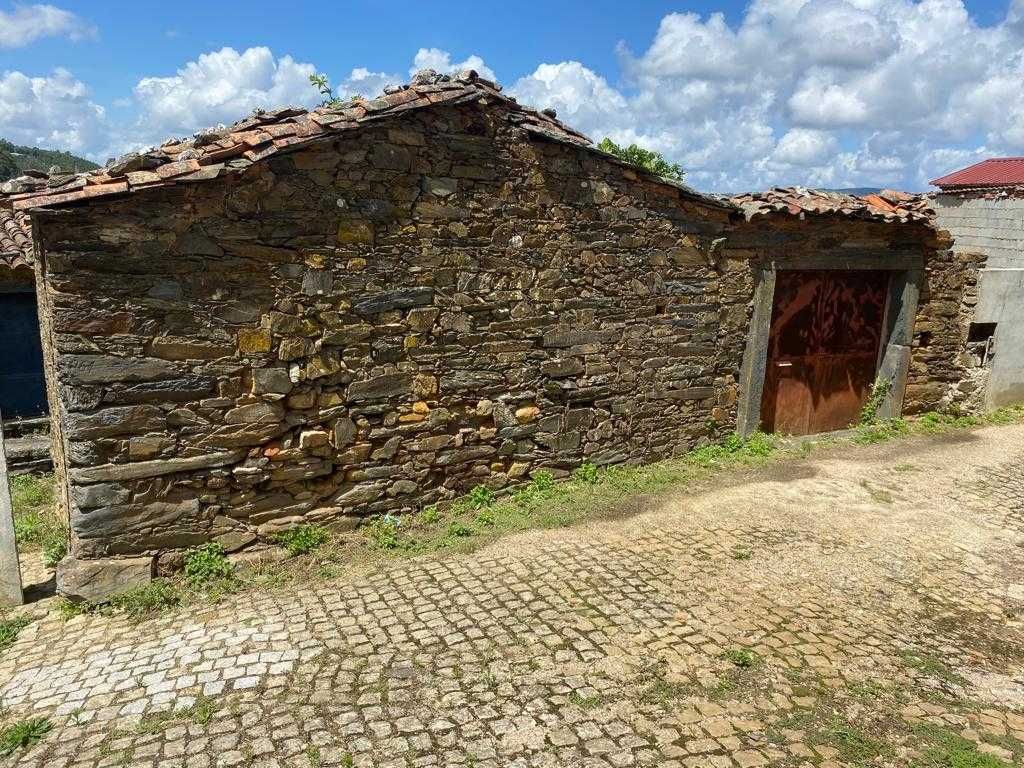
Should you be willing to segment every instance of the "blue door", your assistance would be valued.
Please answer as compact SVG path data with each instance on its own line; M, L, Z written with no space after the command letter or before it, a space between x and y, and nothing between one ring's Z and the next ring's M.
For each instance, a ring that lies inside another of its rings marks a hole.
M31 417L44 415L47 411L47 404L35 292L0 292L0 412L5 420L17 417Z

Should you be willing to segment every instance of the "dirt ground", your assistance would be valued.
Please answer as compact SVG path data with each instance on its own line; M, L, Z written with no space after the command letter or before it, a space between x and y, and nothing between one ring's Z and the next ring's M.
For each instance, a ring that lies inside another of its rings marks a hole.
M740 766L871 765L964 768L996 768L1024 763L1024 426L1017 425L867 446L820 446L809 457L723 475L695 490L637 499L613 517L567 529L521 533L468 555L426 556L299 588L264 590L135 624L122 617L83 615L66 622L52 613L35 620L0 657L0 690L6 723L46 716L53 726L37 745L7 757L9 764L55 768L67 766Z

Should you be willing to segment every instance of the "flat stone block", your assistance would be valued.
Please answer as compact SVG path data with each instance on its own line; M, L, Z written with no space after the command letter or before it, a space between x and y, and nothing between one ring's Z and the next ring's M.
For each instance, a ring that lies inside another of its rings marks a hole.
M152 557L113 559L81 560L68 556L57 565L56 580L58 594L70 600L92 602L102 602L131 589L142 586L152 581L154 561Z

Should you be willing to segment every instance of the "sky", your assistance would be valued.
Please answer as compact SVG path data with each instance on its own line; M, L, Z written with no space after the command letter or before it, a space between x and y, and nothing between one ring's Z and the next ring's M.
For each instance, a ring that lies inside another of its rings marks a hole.
M653 149L685 168L688 182L702 191L730 192L793 184L834 188L866 186L924 190L932 178L989 156L1024 155L1024 0L692 0L670 3L653 0L519 0L464 2L217 0L59 2L44 4L0 0L0 136L16 143L73 151L97 162L243 117L256 108L319 102L308 75L325 73L339 95L375 96L386 84L406 82L416 69L475 69L530 106L556 109L560 118L597 141L604 137Z

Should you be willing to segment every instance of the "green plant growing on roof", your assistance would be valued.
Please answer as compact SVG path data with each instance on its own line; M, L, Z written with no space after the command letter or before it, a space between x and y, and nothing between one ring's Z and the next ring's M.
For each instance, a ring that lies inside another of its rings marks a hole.
M321 107L329 107L336 108L346 103L346 100L336 96L330 84L327 76L321 73L315 73L308 76L311 85L317 89L318 93L324 97L323 101L320 104ZM351 97L352 101L363 100L361 95L356 94Z
M670 163L658 152L648 150L635 144L624 147L617 144L606 136L597 146L597 149L610 154L628 163L668 180L682 181L685 173L679 165Z

